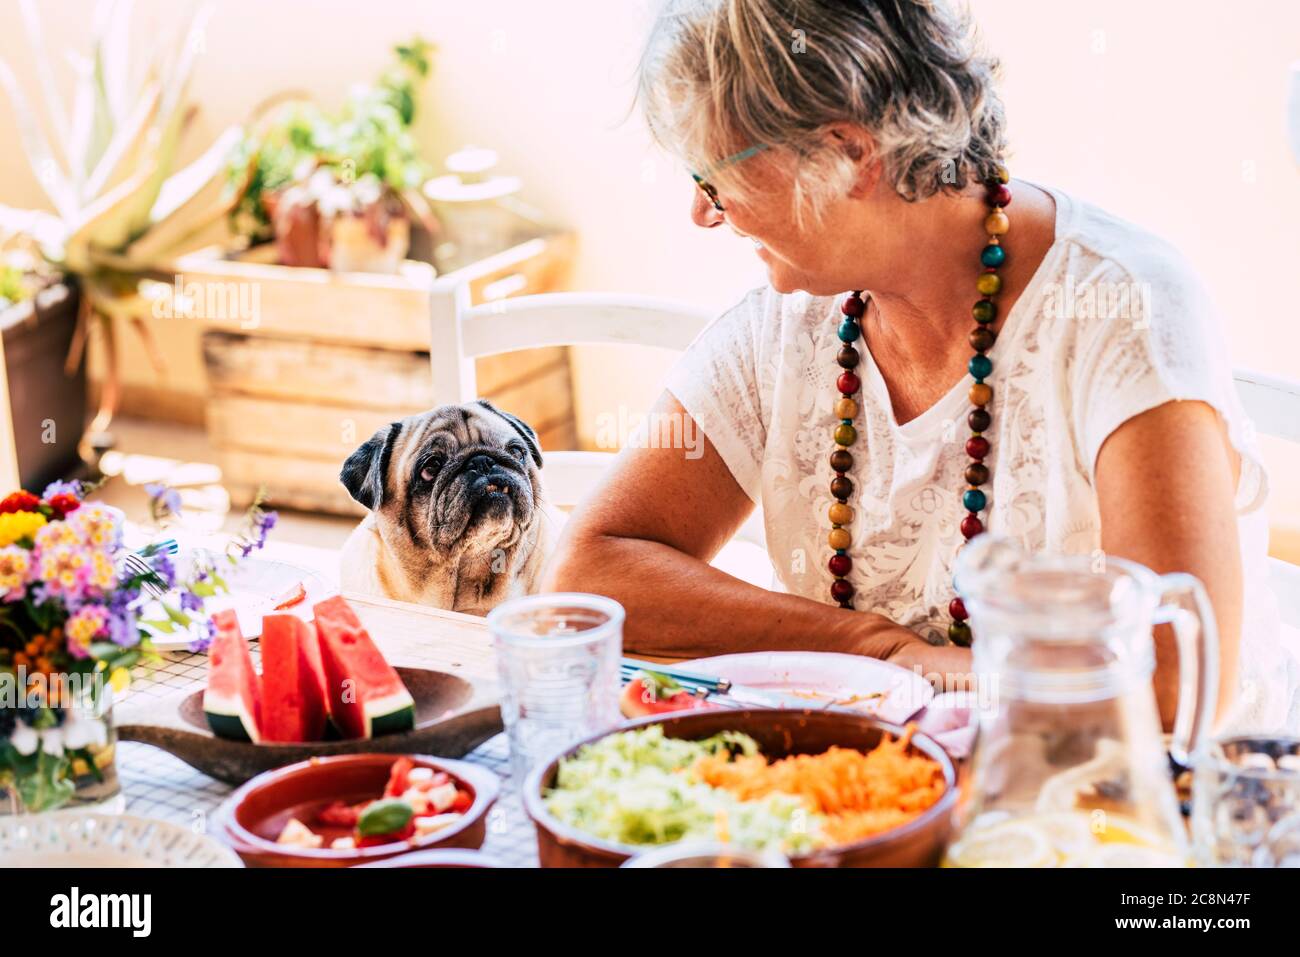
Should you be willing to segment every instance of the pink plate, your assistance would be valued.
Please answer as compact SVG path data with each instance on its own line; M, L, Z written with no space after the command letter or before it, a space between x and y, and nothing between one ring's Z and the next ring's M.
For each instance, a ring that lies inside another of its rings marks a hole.
M735 684L808 698L810 708L832 703L896 724L903 724L926 706L934 695L933 687L922 677L896 665L870 658L850 654L805 652L769 652L726 655L681 662L682 669L728 679Z

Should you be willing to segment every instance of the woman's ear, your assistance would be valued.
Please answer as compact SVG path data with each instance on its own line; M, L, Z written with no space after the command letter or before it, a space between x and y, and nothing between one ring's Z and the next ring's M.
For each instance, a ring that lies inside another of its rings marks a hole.
M874 191L882 176L882 164L876 157L876 146L874 139L866 129L855 124L840 122L827 126L823 134L828 147L839 151L854 164L854 175L847 194L854 198L862 198Z

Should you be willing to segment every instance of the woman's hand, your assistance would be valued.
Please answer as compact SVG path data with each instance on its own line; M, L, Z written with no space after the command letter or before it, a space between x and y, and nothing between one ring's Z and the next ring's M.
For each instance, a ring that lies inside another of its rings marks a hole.
M940 692L947 691L967 690L974 687L974 679L971 673L971 650L953 645L933 645L925 641L908 629L895 625L883 629L876 627L863 640L859 653L884 660L914 672L927 680Z

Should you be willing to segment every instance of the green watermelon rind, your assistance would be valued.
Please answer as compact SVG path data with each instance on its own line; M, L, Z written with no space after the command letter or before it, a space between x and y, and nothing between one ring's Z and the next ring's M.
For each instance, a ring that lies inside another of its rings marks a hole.
M228 699L206 690L203 699L203 709L208 725L215 735L225 739L255 743L260 743L260 736L257 732L255 723L243 705L242 698L238 696Z
M209 726L215 735L233 740L261 743L262 739L255 710L260 708L260 679L253 665L247 644L240 631L237 618L232 610L222 610L211 616L217 631L210 652L209 669L203 699L203 709ZM241 692L246 688L239 679L247 679L251 708Z
M406 732L412 730L415 724L415 708L413 699L409 693L404 690L383 698L367 702L364 707L364 714L367 738L374 738L389 734Z
M395 669L387 662L349 605L341 597L327 600L313 607L323 665L329 686L328 700L331 719L345 738L366 739L413 730L415 723L414 701ZM345 700L343 682L352 679L377 695L358 702ZM365 679L353 673L354 653L364 658L374 655L378 668ZM355 652L347 652L347 644L356 644ZM353 726L357 734L349 734L345 726ZM350 633L352 640L344 639Z

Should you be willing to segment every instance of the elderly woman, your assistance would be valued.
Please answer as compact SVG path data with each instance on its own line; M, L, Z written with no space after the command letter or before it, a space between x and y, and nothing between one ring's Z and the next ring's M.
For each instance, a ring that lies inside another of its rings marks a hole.
M668 448L629 448L567 528L548 585L610 594L628 607L626 645L643 653L686 656L778 648L847 652L882 658L959 685L969 668L970 629L952 584L954 559L963 542L986 529L1013 537L1030 550L1123 556L1162 572L1187 570L1204 582L1218 617L1221 640L1221 714L1231 704L1238 723L1275 725L1294 720L1296 666L1280 650L1266 572L1265 477L1235 393L1213 308L1188 264L1163 241L1058 190L1007 176L1003 107L992 83L996 64L975 51L969 24L935 0L697 0L675 4L658 20L642 64L641 95L654 135L695 171L694 224L724 228L752 243L770 278L704 331L670 374L657 412L692 419L704 436L703 456ZM767 543L783 592L768 591L734 579L707 564L758 505L763 509ZM1171 635L1157 634L1157 697L1167 722L1177 702L1177 663Z

